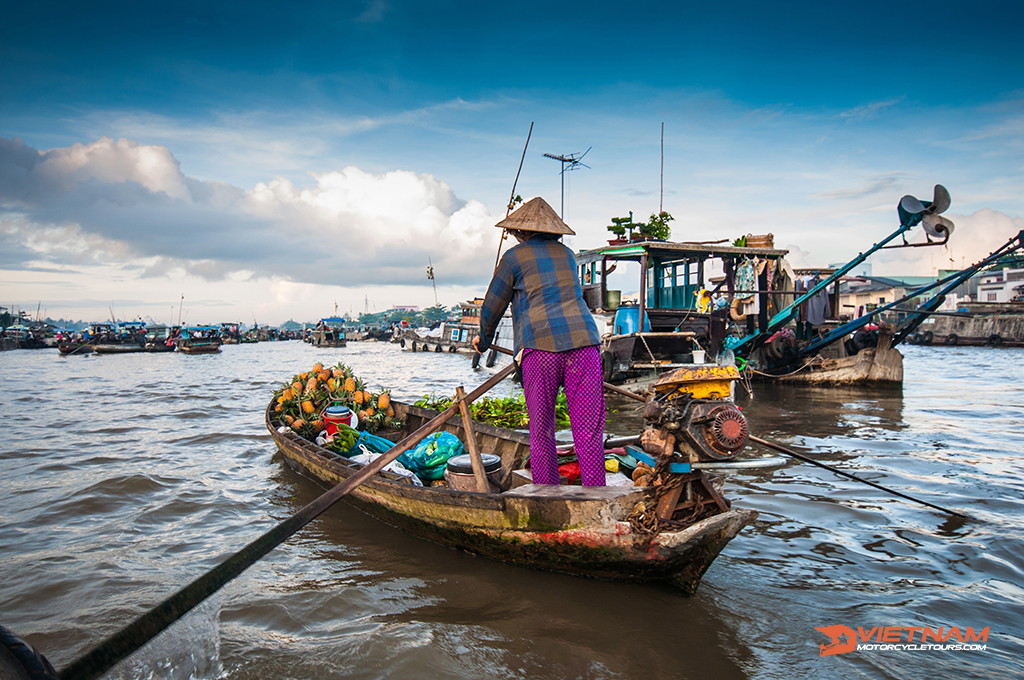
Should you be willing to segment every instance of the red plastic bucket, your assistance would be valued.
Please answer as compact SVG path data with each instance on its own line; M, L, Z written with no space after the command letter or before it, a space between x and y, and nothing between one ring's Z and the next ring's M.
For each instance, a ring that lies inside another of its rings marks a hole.
M332 437L337 433L339 425L344 424L353 427L353 421L354 415L348 407L342 406L332 406L326 408L323 413L323 418L326 432L328 437Z

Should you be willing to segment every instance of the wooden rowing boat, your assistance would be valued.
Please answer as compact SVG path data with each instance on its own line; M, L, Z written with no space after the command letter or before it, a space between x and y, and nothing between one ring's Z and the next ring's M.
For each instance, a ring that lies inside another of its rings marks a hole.
M129 342L111 343L96 343L92 344L93 351L98 354L117 354L143 352L146 351L145 344L134 341Z
M424 539L504 562L551 571L610 580L669 583L685 594L693 594L708 567L731 539L758 514L754 510L731 508L712 516L651 535L636 533L628 519L640 501L652 501L653 488L629 486L588 487L514 484L514 470L521 468L529 450L527 434L474 422L479 451L499 455L502 465L499 480L500 493L482 493L435 486L415 486L403 477L384 471L353 489L347 498L366 513ZM266 426L289 466L331 487L354 475L362 466L332 451L304 439L276 419L273 399L266 410ZM439 414L433 411L392 400L397 416L405 422L404 430L381 434L396 442ZM461 421L455 416L442 428L466 441Z
M185 354L202 354L219 353L222 344L219 327L207 326L192 326L182 329L181 334L176 340L177 350Z

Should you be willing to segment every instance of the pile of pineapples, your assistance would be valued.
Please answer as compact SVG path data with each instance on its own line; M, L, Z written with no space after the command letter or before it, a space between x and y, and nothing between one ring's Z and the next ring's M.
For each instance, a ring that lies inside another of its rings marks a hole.
M373 432L382 429L400 429L403 424L395 415L390 396L390 389L375 393L366 389L365 383L355 375L350 367L340 362L335 366L326 368L320 363L316 363L310 371L297 374L274 393L276 401L274 410L283 422L304 438L315 441L318 434L324 429L323 412L328 406L346 406L358 415L358 428Z

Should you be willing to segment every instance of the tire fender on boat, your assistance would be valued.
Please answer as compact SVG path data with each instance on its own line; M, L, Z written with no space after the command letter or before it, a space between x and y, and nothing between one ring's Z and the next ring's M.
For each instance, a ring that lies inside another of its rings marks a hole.
M603 350L600 354L602 365L603 377L605 382L610 382L613 374L613 370L614 358L612 353L607 350Z
M58 677L57 672L47 659L34 648L4 626L0 626L0 647L3 652L0 656L0 677L7 678L30 678L42 680L54 680Z

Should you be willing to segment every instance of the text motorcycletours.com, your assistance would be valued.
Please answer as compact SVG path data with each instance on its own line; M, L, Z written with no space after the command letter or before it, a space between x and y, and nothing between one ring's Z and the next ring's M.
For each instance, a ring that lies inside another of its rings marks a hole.
M950 645L928 644L858 644L856 648L859 651L884 650L919 651L985 651L988 645L966 644L954 644Z
M941 626L936 628L921 626L878 626L867 628L860 627L854 628L839 624L814 628L829 638L829 642L819 644L819 656L827 656L856 651L881 651L888 650L920 652L950 651L955 652L971 652L986 651L990 627L979 629Z

